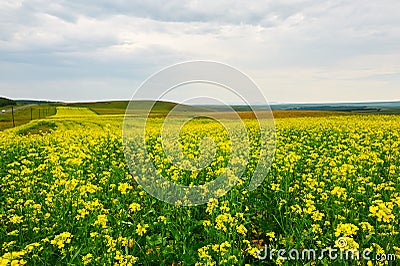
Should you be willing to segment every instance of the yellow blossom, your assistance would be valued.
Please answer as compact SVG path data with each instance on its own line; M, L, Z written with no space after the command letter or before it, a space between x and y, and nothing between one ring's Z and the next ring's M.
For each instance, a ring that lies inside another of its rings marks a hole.
M82 257L82 261L84 265L85 265L89 264L92 260L93 256L93 254L89 253L88 254Z
M146 224L143 225L139 223L137 226L136 231L137 234L141 236L142 236L147 232L147 228L149 228L149 226L150 225Z
M141 210L141 208L140 204L136 203L133 203L129 205L129 209L130 211L135 212Z
M242 224L238 226L236 226L236 228L238 233L244 236L246 235L247 231L246 227Z
M60 249L64 248L65 244L66 244L70 243L73 236L71 233L67 232L64 232L60 234L55 236L53 240L50 241L51 244L56 246Z

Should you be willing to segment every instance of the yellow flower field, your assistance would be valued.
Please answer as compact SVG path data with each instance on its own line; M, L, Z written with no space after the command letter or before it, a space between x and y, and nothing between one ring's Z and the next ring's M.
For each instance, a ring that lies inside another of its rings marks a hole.
M396 254L400 260L400 117L395 115L363 115L276 119L277 143L275 158L268 176L259 188L251 192L247 188L251 170L247 171L243 180L223 197L212 200L207 205L180 207L162 202L147 194L134 180L127 167L123 151L121 135L123 116L99 116L87 109L59 107L57 116L0 132L0 265L244 265L306 265L307 261L289 261L274 255L271 260L259 260L258 251L266 246L270 249L323 249L329 247L367 249L379 254ZM215 137L219 153L208 170L202 173L190 173L176 170L164 157L156 131L149 135L148 142L154 164L174 182L189 184L207 182L223 168L229 154L228 141L211 122L189 123L182 136L184 153L189 157L198 155L198 141L190 134L208 126L208 132ZM367 265L365 260L353 261L337 261L335 265ZM333 265L332 261L326 258L314 263L318 265ZM256 139L257 131L250 131L250 138ZM252 120L247 120L247 125L252 129ZM347 246L341 246L344 239Z

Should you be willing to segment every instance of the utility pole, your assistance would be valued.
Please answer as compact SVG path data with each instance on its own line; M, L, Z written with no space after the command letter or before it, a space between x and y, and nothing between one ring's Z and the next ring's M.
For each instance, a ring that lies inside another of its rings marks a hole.
M40 109L38 109L39 111L39 120L41 115L40 113Z
M12 105L12 119L13 127L15 127L14 113L14 109Z
M30 120L34 119L33 118L32 111L32 106L30 109Z

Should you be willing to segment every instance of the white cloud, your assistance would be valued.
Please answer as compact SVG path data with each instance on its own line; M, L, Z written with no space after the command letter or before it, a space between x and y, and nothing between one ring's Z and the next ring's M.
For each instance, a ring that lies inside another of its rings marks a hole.
M89 1L63 1L34 0L30 1L1 1L0 6L0 64L1 92L6 91L10 97L34 97L29 88L40 87L37 98L55 97L59 99L79 99L89 87L102 88L106 93L98 93L99 97L129 98L133 90L128 84L138 84L154 72L170 64L193 59L206 59L224 62L240 68L255 79L271 101L318 101L370 99L383 100L399 98L396 90L399 86L400 60L400 17L396 14L400 7L400 2L395 0L369 2L365 1L220 1ZM67 96L61 89L58 96L50 93L55 84L69 90ZM119 94L113 96L106 91L112 91L114 80L118 80L121 89L113 92ZM101 86L96 80L102 80Z

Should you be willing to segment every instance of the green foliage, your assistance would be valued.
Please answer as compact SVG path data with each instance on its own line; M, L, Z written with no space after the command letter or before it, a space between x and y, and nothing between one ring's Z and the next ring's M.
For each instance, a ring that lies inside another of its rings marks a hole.
M0 97L0 107L8 106L12 106L16 105L16 102L13 100L2 97Z
M17 132L18 135L39 134L42 134L50 132L55 129L57 128L57 126L54 122L39 120L39 121L32 123L26 125L20 128Z
M52 105L42 104L44 105L35 105L27 107L23 106L18 106L14 111L14 117L15 125L17 126L26 124L33 120L41 119L46 118L52 116L56 114L56 107ZM5 113L0 113L0 130L2 130L13 127L12 118L12 112L7 112Z

